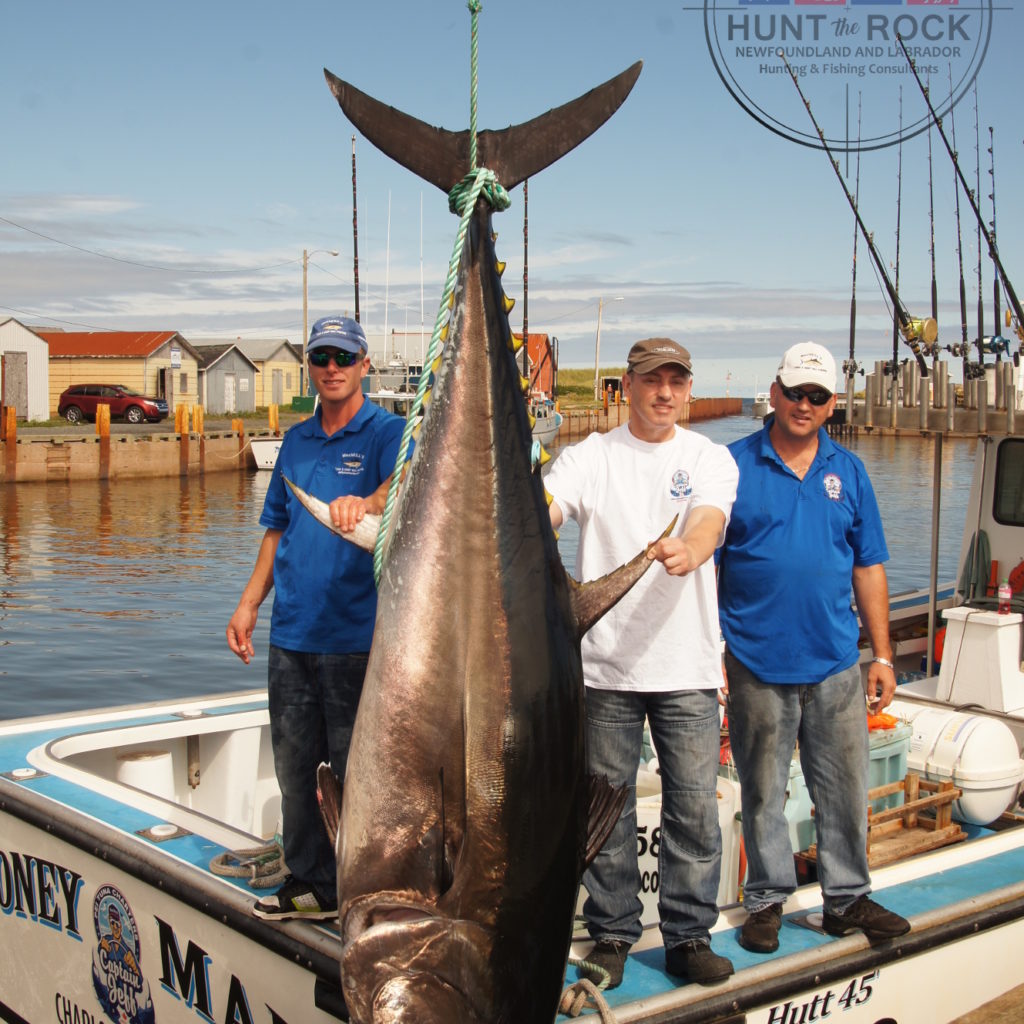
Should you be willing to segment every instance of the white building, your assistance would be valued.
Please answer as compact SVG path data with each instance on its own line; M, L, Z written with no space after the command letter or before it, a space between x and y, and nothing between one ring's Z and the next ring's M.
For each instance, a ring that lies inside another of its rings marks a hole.
M32 421L43 421L49 419L49 347L46 341L16 319L8 318L0 321L0 366L2 370L2 395L4 405L15 407L17 419Z

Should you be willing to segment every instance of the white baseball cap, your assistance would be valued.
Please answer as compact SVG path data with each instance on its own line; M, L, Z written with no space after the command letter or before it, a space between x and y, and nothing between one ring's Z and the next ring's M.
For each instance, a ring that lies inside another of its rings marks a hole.
M790 347L784 354L777 371L777 378L785 387L797 387L803 385L815 385L831 394L836 393L836 366L832 355L821 345L811 342L803 342Z

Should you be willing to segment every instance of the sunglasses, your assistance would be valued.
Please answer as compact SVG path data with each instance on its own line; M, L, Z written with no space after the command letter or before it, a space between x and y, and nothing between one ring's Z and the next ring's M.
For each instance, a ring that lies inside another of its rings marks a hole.
M312 365L321 368L327 367L332 359L340 367L351 367L363 358L362 354L341 350L330 352L326 350L320 349L307 353L308 359Z
M792 403L797 404L806 398L812 406L819 407L827 403L833 396L827 392L818 390L816 391L809 391L796 388L787 387L777 380L776 382L785 398Z

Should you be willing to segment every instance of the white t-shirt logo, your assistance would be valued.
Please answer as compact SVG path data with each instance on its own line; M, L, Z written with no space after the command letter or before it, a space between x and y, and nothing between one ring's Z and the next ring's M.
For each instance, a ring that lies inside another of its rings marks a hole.
M829 498L835 501L840 501L842 494L842 483L840 479L837 475L831 473L826 475L823 480L824 488L826 493Z
M670 495L672 500L680 500L691 495L692 489L689 473L684 470L676 470L673 474L670 489Z

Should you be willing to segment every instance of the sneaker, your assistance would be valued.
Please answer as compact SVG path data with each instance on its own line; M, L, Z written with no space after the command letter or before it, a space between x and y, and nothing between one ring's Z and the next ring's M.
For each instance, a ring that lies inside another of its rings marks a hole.
M771 953L778 949L779 943L778 937L781 925L782 913L781 904L773 903L749 914L740 931L738 941L743 948L756 953Z
M631 944L627 942L607 939L602 939L597 942L586 959L586 967L581 968L580 977L589 980L600 989L609 990L618 987L622 982L625 963Z
M290 877L276 892L257 901L253 908L253 914L259 918L271 920L282 920L299 918L309 920L330 920L336 918L338 913L336 901L322 901L313 888L309 885Z
M666 950L665 957L666 969L670 974L684 978L688 981L705 985L718 983L723 981L735 972L730 960L713 952L709 944L696 940L689 940Z
M884 908L870 899L866 894L856 899L842 914L826 911L823 915L823 927L825 932L834 936L843 936L860 929L869 940L879 940L893 938L906 934L910 929L910 923L902 917Z

